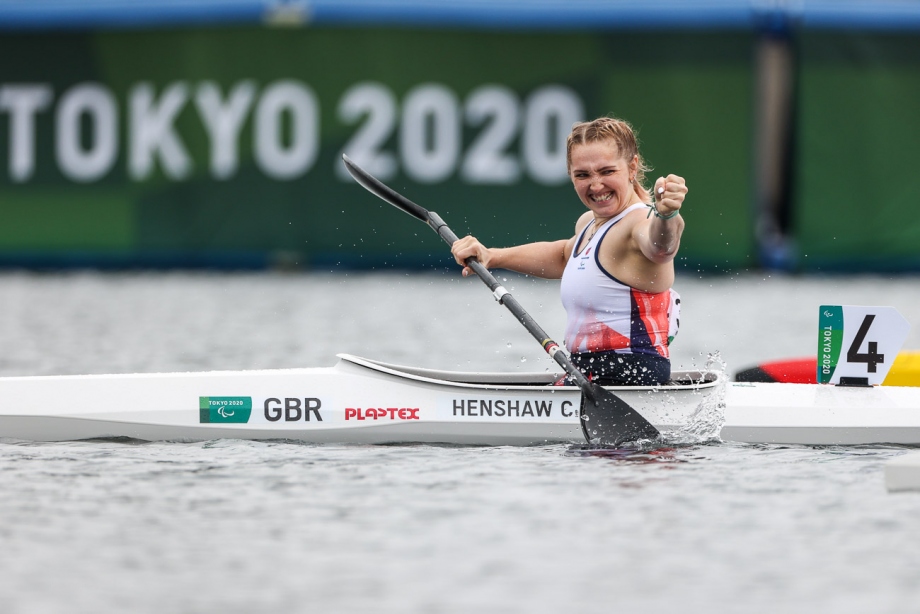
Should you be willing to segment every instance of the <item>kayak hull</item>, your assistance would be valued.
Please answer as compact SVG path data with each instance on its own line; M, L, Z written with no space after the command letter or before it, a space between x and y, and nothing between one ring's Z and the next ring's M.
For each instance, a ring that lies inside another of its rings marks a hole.
M128 438L152 441L196 441L220 439L293 440L321 444L441 443L463 445L534 445L559 442L584 443L579 417L580 389L553 386L554 373L458 373L399 366L342 354L334 367L253 371L0 378L0 438L37 441L63 441L100 438ZM754 443L837 445L885 443L920 445L920 388L891 386L852 388L806 384L730 383L715 372L676 372L674 384L656 387L614 387L608 388L670 437L682 442L681 432L695 434L708 428L721 440Z
M195 441L225 438L297 440L314 443L347 443L370 444L411 442L471 445L529 445L550 442L583 442L579 413L581 394L579 388L552 385L557 376L551 373L510 374L445 372L399 366L343 355L333 368L321 368L182 373L23 377L0 378L0 438L40 441L58 441L95 438ZM616 393L645 416L664 428L675 428L686 421L703 401L711 398L724 382L716 375L690 371L680 376L689 382L656 388L634 387L618 389ZM689 384L691 376L701 382Z
M847 387L810 384L763 383L732 383L726 388L724 424L720 432L722 440L759 443L830 445L855 445L881 443L920 445L920 391L915 387L876 386L872 387Z

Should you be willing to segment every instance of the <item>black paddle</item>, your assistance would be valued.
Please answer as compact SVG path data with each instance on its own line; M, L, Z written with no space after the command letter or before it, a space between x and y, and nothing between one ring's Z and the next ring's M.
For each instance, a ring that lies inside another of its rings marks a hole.
M656 439L660 433L651 423L619 397L588 380L572 363L566 354L560 348L478 260L471 257L466 260L466 265L470 267L490 289L498 302L503 305L514 315L582 390L581 410L582 430L588 443L612 446L641 439ZM343 159L348 171L359 184L381 199L427 224L450 246L459 239L437 214L429 211L396 192L363 170L343 154Z

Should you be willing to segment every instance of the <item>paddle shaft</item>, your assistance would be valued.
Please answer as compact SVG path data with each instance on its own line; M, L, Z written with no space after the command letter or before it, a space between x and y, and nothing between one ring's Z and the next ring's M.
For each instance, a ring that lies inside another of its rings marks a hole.
M541 345L554 361L562 367L565 371L582 390L593 399L595 394L590 382L571 362L566 354L561 351L557 343L552 340L542 328L516 300L475 257L465 259L465 264L470 267L490 290L497 301L508 309ZM450 246L459 239L436 212L426 211L427 215L426 223Z

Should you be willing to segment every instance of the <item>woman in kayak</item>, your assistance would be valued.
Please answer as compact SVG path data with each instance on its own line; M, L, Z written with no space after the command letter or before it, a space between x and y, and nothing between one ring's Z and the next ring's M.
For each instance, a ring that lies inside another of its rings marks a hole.
M567 313L565 343L574 364L596 382L607 385L658 385L670 378L669 342L677 332L680 300L672 288L675 276L673 263L685 223L679 212L688 190L684 178L672 174L657 179L651 195L644 184L647 167L640 155L634 131L626 121L606 117L575 125L567 140L567 169L579 199L589 209L576 221L574 237L550 242L537 242L506 248L487 248L471 235L455 242L451 250L466 276L473 272L463 264L466 258L475 257L486 267L501 268L549 279L561 279L561 298Z

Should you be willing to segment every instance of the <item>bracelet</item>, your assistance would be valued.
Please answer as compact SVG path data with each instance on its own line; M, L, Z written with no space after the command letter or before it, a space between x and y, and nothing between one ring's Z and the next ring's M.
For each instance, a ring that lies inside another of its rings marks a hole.
M665 220L670 219L674 217L678 214L680 210L675 210L670 213L666 215L662 215L658 212L657 207L649 203L649 212L646 218L649 218L653 212L658 218Z

